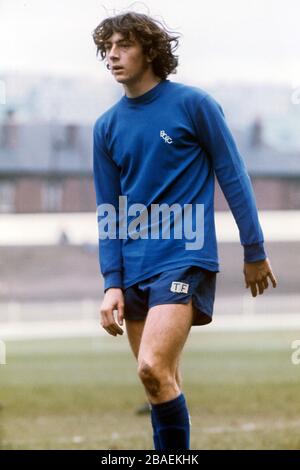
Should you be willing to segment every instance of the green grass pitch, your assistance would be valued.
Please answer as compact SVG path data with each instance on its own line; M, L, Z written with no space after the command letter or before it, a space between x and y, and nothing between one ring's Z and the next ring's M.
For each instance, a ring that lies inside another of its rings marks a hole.
M144 391L136 374L136 364L125 336L115 338L108 335L91 338L7 342L7 364L0 367L0 449L152 449L152 437L149 416L135 415L134 411L145 399ZM300 365L293 365L291 361L291 342L300 338L300 331L236 332L206 331L191 332L182 358L183 388L189 407L192 421L191 432L191 449L300 449Z

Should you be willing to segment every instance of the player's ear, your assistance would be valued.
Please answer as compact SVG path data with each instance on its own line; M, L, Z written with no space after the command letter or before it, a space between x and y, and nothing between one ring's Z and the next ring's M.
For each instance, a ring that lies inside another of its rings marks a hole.
M157 52L151 48L147 54L146 58L149 63L151 63L157 55Z

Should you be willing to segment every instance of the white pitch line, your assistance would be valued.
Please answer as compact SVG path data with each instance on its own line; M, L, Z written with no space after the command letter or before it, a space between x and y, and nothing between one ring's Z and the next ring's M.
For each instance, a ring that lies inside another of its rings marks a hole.
M7 340L22 340L83 337L97 337L106 335L108 334L100 325L98 320L84 320L54 321L36 321L0 323L0 339L4 341ZM205 331L266 331L275 330L279 331L300 329L300 315L294 314L288 314L282 315L274 314L240 315L242 314L232 315L227 314L216 316L211 324L203 326L192 327L192 333L196 332Z
M91 212L83 213L63 213L51 214L47 213L37 214L0 214L0 246L11 245L54 245L58 243L62 232L66 234L70 243L75 245L84 243L97 244L98 237L97 230L97 217L95 213ZM259 217L266 241L300 241L300 211L259 211ZM240 242L238 230L232 214L228 211L216 211L215 216L217 238L219 242Z

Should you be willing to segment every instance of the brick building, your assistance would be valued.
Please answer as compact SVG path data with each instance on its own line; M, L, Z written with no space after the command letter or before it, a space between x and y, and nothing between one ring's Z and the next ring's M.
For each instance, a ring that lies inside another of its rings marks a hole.
M0 213L74 212L95 211L95 199L92 170L92 130L90 126L64 125L51 123L31 124L17 124L8 120L0 129ZM259 122L255 122L250 133L233 132L239 149L245 161L252 181L259 210L280 209L300 209L300 154L279 152L261 142ZM218 185L216 185L215 202L216 210L227 210L228 205Z

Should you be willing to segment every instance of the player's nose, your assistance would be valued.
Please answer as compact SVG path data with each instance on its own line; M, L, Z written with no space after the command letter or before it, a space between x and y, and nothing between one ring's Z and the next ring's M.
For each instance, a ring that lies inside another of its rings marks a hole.
M110 60L116 58L120 57L119 56L119 53L117 45L113 44L111 47L110 51L109 52L109 57L108 57Z

